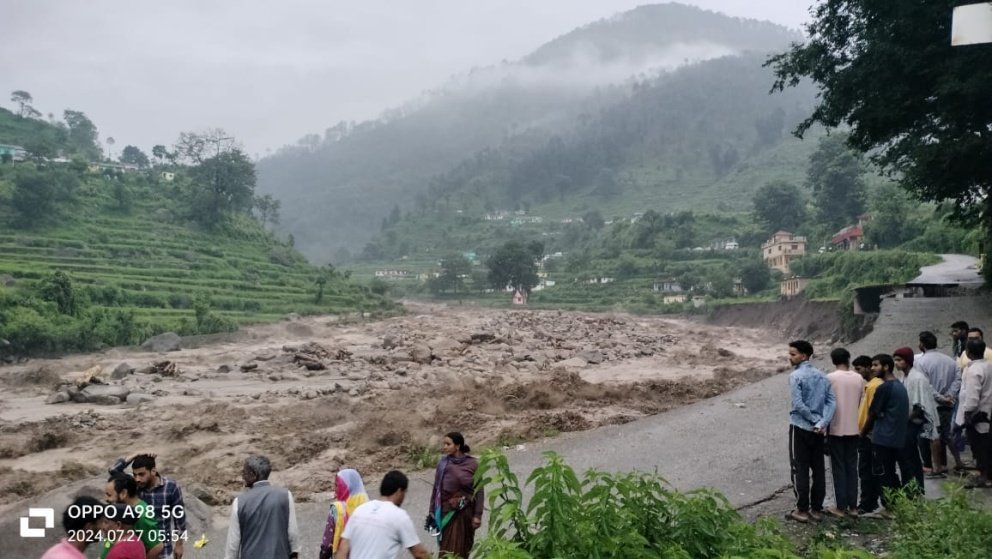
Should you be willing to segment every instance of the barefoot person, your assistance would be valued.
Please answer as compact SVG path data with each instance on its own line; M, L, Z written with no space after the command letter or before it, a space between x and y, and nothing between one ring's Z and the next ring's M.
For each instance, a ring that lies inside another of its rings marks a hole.
M481 525L481 520L484 507L484 492L480 487L477 493L472 479L479 464L476 458L468 455L470 449L461 433L451 431L443 439L443 456L437 467L431 498L431 509L428 514L432 516L439 531L439 555L447 553L458 557L467 558L474 542L474 533Z
M835 414L836 401L829 381L823 373L811 365L809 361L813 355L813 347L808 341L798 340L789 343L788 360L794 368L789 378L791 399L789 448L792 482L797 499L796 509L789 513L789 518L804 523L822 519L823 503L825 492L824 440L827 428ZM810 477L812 471L812 484Z
M367 502L368 498L363 481L359 473L353 469L345 469L337 472L336 481L335 501L331 504L320 548L319 559L331 559L338 549L343 532L349 518L359 506Z

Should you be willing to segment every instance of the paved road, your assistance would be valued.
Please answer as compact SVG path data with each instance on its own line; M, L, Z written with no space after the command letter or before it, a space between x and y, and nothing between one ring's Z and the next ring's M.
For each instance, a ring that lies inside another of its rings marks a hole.
M978 259L970 256L955 254L944 254L942 263L922 268L920 275L909 283L915 285L933 284L938 285L958 285L962 287L978 287L983 284L983 280L979 273L978 264Z

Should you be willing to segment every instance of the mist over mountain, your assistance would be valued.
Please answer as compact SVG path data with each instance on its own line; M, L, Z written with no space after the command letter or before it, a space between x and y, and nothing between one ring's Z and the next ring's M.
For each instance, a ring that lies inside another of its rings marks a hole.
M633 103L644 103L643 88L668 72L731 56L748 55L752 65L733 67L732 72L768 74L759 68L763 53L781 49L800 37L786 28L765 22L733 18L676 3L642 7L590 24L552 40L521 60L471 70L372 122L338 124L319 134L310 134L259 162L259 190L282 200L283 230L294 236L297 248L318 262L328 261L343 247L353 252L378 232L383 218L396 206L405 210L428 206L441 191L452 192L451 173L465 162L498 154L501 158L524 159L532 149L543 149L550 139L590 137L589 123L603 123L602 113ZM526 190L528 181L541 182L547 170L535 169L531 178L517 168L513 183ZM732 88L737 75L716 76L718 87ZM605 152L633 149L629 146L604 147ZM665 97L650 102L673 103L680 100ZM639 156L651 159L650 148ZM678 111L695 110L682 104ZM696 96L690 88L684 95Z

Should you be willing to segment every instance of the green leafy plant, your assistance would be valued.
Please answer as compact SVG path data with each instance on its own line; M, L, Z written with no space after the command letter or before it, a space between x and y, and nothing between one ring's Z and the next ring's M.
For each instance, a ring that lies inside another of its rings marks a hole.
M769 523L747 524L721 494L709 490L681 493L669 488L660 476L638 472L615 474L591 470L580 478L556 453L545 453L548 462L532 471L525 484L534 488L530 501L525 504L518 478L510 469L505 456L497 450L489 450L482 454L476 476L476 485L486 485L490 512L488 536L476 545L475 556L513 559L571 557L624 558L673 558L762 557L797 558L789 542Z

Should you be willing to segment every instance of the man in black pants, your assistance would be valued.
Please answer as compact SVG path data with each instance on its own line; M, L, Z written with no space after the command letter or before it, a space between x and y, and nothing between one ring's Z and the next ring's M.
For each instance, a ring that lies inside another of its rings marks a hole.
M821 520L826 487L825 480L824 445L826 430L834 415L836 403L830 382L824 374L812 366L809 361L813 354L812 344L803 340L797 340L789 343L789 360L794 369L789 378L791 398L789 448L792 480L797 499L796 509L789 513L787 518L804 523L814 520ZM812 484L809 476L812 471Z
M905 445L909 414L909 400L907 390L894 376L894 360L890 355L880 354L873 357L872 370L884 380L883 384L877 388L869 410L869 415L861 436L870 436L872 441L874 474L880 478L882 504L888 509L891 503L886 491L894 491L899 489L901 484L895 468L903 456L902 450ZM909 471L909 464L900 464L902 471Z

